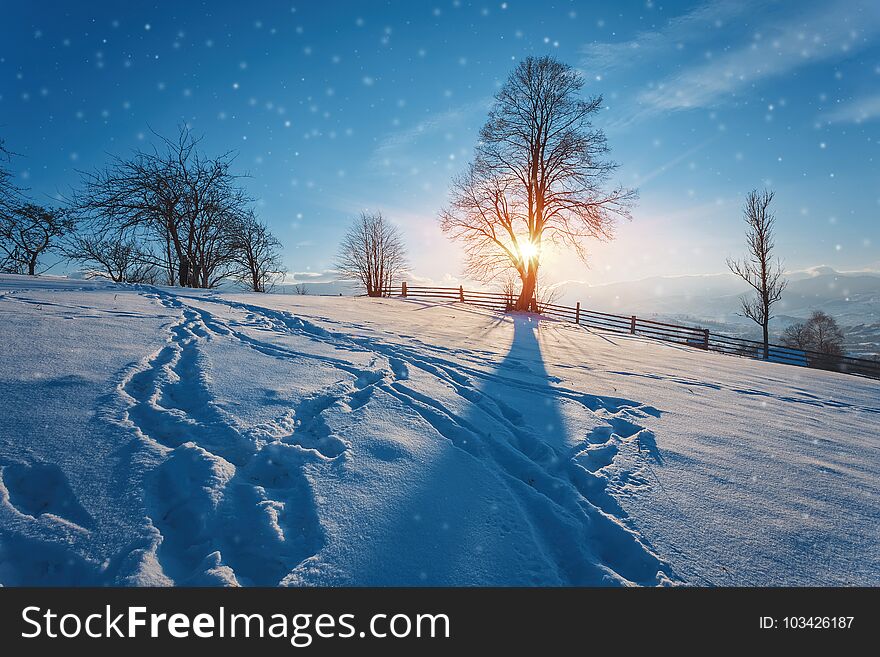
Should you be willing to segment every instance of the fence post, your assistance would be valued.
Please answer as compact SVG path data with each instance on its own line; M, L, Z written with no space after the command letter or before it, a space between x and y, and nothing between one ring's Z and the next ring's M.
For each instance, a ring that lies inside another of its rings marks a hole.
M403 298L407 298L407 284L404 280L401 285L401 294Z
M708 351L709 347L709 337L710 333L709 329L704 329L703 332L704 336L703 337L703 349Z
M460 302L464 303L465 300L463 286L459 286L459 298Z
M636 327L637 317L635 316L631 316L631 320L630 333L635 335L636 331Z
M580 302L577 302L576 306L575 323L579 325L580 315Z

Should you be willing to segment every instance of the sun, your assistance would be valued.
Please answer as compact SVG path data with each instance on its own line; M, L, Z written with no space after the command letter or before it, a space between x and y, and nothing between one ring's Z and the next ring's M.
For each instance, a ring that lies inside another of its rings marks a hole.
M519 244L519 248L521 256L524 260L528 261L534 259L538 256L538 249L536 245L529 240L525 240Z

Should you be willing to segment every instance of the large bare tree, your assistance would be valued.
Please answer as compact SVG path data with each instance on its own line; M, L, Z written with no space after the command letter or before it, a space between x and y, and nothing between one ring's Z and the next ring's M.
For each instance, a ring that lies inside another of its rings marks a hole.
M604 132L593 127L590 119L601 109L602 97L580 98L584 80L573 68L550 57L528 57L516 67L498 94L480 136L473 162L465 173L453 181L450 204L441 212L441 227L451 238L463 242L468 276L487 282L513 268L522 284L514 309L532 309L543 248L549 242L571 249L586 262L585 241L590 238L609 239L616 218L629 218L635 192L621 187L607 188L608 180L617 165L605 158L608 149Z
M210 159L199 150L199 141L183 126L176 139L159 138L159 144L148 151L136 151L128 158L117 157L104 169L84 174L83 189L74 199L79 213L88 218L87 225L101 239L114 239L134 231L141 234L157 260L166 271L170 283L188 287L212 288L231 272L235 264L236 228L247 212L248 198L237 182L238 177L231 172L232 155L228 152Z
M774 236L775 216L769 209L774 197L774 192L765 190L761 191L754 190L748 194L744 208L744 218L747 225L746 234L748 255L741 260L727 259L729 270L753 287L755 296L741 298L742 314L755 322L762 328L763 342L763 356L765 360L769 359L769 324L772 318L772 306L780 300L787 283L783 276L781 261L774 261Z
M336 263L336 269L341 280L357 281L365 287L368 296L375 297L382 296L392 284L394 279L406 271L408 266L405 246L398 228L386 220L380 212L372 213L364 212L352 222L340 245Z

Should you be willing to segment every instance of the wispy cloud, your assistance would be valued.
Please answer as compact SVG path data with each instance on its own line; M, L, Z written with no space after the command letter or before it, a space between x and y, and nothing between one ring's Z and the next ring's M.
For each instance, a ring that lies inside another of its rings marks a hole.
M665 56L674 57L674 50L692 50L692 45L704 43L718 31L710 29L740 15L763 17L748 34L740 34L739 41L725 47L720 55L711 54L719 48L709 48L699 64L684 65L678 72L665 76L635 97L637 107L624 122L628 123L660 113L717 106L735 99L739 93L767 80L783 76L807 65L844 59L872 44L880 32L880 4L875 0L839 0L798 5L799 15L780 14L781 4L754 1L748 2L721 2L706 4L670 22L659 30L642 33L632 41L614 44L594 44L583 49L588 62L611 69Z
M491 99L486 98L429 116L413 126L387 134L377 145L370 159L370 165L375 170L397 172L421 168L426 163L424 151L418 148L425 140L436 137L442 133L457 133L464 126L475 122L477 116L484 115L491 103Z
M825 113L820 116L820 120L829 123L861 123L872 120L880 119L880 94L877 94L856 98L850 102L834 108L832 111Z
M287 273L284 278L284 283L310 282L313 283L332 282L338 279L338 271L328 269L321 271L314 271L292 272Z
M769 78L783 75L805 65L821 61L841 59L864 47L870 39L880 33L880 3L875 1L846 0L845 2L825 3L801 19L781 21L765 26L753 35L751 40L706 63L686 70L662 81L656 87L640 95L639 100L644 104L659 110L677 110L695 107L710 107L743 89Z
M666 173L678 164L694 155L718 139L718 135L716 134L679 154L648 173L640 176L635 181L639 188L643 188L650 182Z
M592 43L583 47L581 51L583 56L582 67L589 74L606 74L614 71L637 66L641 63L674 53L690 45L710 40L719 28L726 27L728 22L743 15L758 11L768 0L720 0L713 2L708 2L682 15L669 20L663 27L650 31L642 31L629 41Z

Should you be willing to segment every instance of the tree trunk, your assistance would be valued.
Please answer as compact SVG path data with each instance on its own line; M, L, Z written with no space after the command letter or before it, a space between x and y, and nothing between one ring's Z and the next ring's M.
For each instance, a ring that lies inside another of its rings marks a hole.
M179 275L179 285L182 287L188 287L189 279L189 261L187 257L184 256L179 258L179 263L178 267Z
M522 278L522 290L514 306L514 310L519 311L529 311L533 309L533 301L536 293L537 271L537 267L530 265L527 270L525 277Z
M31 276L35 276L36 262L36 260L31 260L28 264L28 274Z
M762 326L763 332L763 356L764 360L769 360L769 323L765 322Z

